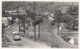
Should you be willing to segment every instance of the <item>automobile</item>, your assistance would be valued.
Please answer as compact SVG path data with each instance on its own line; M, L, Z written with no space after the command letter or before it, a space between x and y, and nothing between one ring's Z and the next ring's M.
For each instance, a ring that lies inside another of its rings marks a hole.
M20 33L18 32L12 32L13 37L12 37L14 41L20 41L21 39Z

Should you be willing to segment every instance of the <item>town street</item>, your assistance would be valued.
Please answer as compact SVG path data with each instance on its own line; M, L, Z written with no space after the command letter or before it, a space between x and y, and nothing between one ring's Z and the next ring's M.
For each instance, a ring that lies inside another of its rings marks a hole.
M18 25L16 24L10 28L4 30L6 30L6 34L8 35L6 35L12 42L9 47L25 47L32 48L30 47L35 48L50 48L50 47L42 43L36 42L24 37L23 38L22 36L20 41L14 41L12 38L12 32L17 31L18 31ZM8 30L9 29L11 30Z

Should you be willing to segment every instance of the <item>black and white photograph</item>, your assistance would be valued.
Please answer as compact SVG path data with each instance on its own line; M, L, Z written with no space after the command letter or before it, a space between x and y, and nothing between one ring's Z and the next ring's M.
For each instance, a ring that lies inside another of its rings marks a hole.
M2 27L1 25L2 29L2 36L1 38L2 40L1 43L2 41L1 45L3 46L0 47L5 48L78 48L78 33L79 35L78 31L79 17L79 2L52 2L54 1L50 2L44 1L43 2L37 1L2 1Z

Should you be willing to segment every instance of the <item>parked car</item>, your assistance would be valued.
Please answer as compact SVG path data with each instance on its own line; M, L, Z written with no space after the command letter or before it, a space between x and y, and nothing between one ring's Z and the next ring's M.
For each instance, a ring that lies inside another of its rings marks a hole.
M21 37L19 32L12 32L13 36L14 37L12 37L14 41L18 41L21 40Z

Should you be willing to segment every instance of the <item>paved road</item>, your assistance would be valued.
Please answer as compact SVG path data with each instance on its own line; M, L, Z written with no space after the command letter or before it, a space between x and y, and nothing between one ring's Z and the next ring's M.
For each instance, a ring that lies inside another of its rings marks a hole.
M6 32L7 36L12 42L10 47L21 47L34 48L51 48L45 44L33 41L29 39L22 37L21 36L21 41L14 41L12 38L12 32L14 31L18 31L18 29L19 29L17 24L16 24L10 28L6 29Z
M56 26L51 26L49 22L47 22L49 21L45 19L43 23L44 24L40 24L42 25L41 28L41 38L40 39L43 43L43 41L49 45L50 46L54 47L67 48L73 47L75 45L72 45L63 40L60 36L57 35L57 33ZM22 37L22 41L19 43L23 43L23 45L26 45L29 47L37 47L37 45L41 45L42 43L41 44L37 44L37 42L34 42ZM10 35L12 34L9 32L18 31L19 28L17 24L15 25L14 25L8 33L10 33L7 35L11 34ZM42 47L46 47L48 46L43 46L42 44ZM26 41L31 41L29 42ZM32 44L31 45L31 43L32 43ZM36 44L35 45L35 43L36 43ZM27 44L28 44L29 45L27 45ZM44 45L45 45L45 44L44 43Z
M46 18L43 23L44 23L44 24L41 29L41 40L46 41L46 43L47 43L52 46L54 47L67 48L74 47L74 45L72 45L63 40L57 33L57 26L56 25L54 26L50 25L50 24Z

